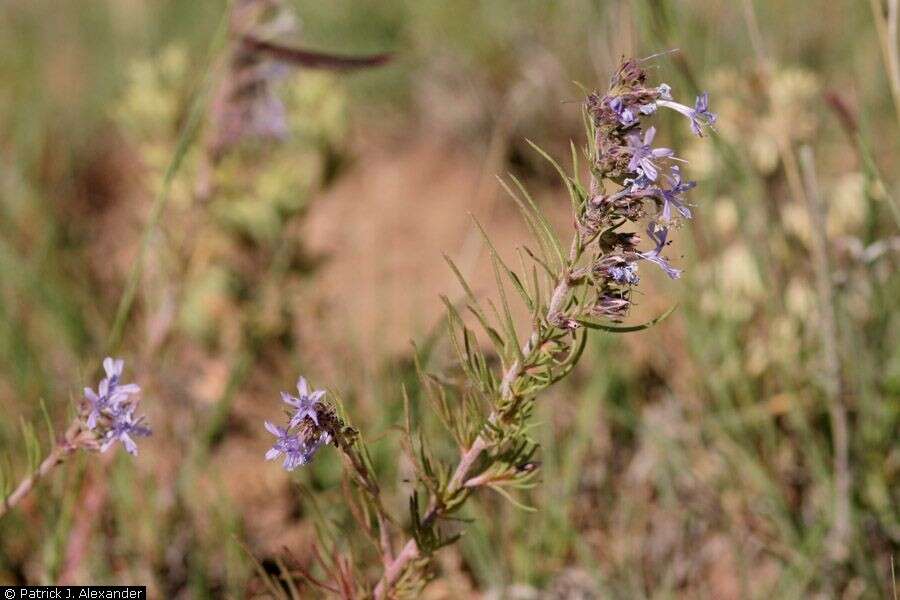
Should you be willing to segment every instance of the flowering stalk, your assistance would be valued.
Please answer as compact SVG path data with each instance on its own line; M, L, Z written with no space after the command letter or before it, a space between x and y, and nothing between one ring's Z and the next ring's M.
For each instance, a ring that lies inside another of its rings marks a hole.
M692 215L684 196L696 184L683 181L673 149L652 147L656 129L642 123L660 107L672 109L688 118L692 132L699 135L716 120L703 93L692 108L672 101L669 86L648 87L640 63L631 59L620 66L606 93L590 93L584 106L591 180L587 190L578 179L577 155L573 149L574 174L570 176L550 157L533 145L558 170L570 194L576 231L567 252L525 188L512 176L516 190L504 185L517 203L537 243L537 250L522 249L522 273L508 268L486 235L500 297L500 308L490 301L486 312L455 265L447 259L467 295L468 308L494 346L503 366L495 373L455 306L444 298L448 310L450 338L466 380L462 383L429 374L417 363L422 386L440 418L459 446L461 456L455 467L443 466L431 457L421 441L416 450L408 423L404 445L414 464L419 487L429 494L424 512L420 512L418 491L410 499L410 537L395 556L393 550L380 504L376 507L378 534L382 542L384 571L374 588L359 586L376 599L414 597L426 585L432 553L459 538L442 534L437 523L460 508L473 491L488 487L508 497L506 490L531 487L539 465L532 459L538 447L526 432L536 395L571 372L581 357L589 328L622 333L647 328L665 316L635 327L619 325L633 305L632 291L639 283L638 268L642 262L655 264L673 279L681 274L664 256L670 230ZM349 440L334 428L342 421L323 422L322 417L335 414L318 396L314 403L310 395L306 402L289 402L297 410L288 423L303 422L295 433L266 425L278 438L269 455L299 453L303 465L323 443L334 443L346 456L366 456L355 437ZM531 313L531 329L521 344L509 308L503 277L509 281ZM625 224L644 222L652 248L639 252L640 236L632 231L619 231ZM350 461L359 481L375 480L367 462ZM540 285L541 270L548 284Z
M67 459L78 449L105 452L116 442L120 442L129 454L137 455L137 447L133 437L150 435L150 430L143 423L144 417L135 415L140 388L135 384L121 384L124 361L107 357L102 364L107 376L100 381L96 391L85 387L83 400L79 408L79 413L47 456L3 501L0 507L0 519L35 487L38 481Z

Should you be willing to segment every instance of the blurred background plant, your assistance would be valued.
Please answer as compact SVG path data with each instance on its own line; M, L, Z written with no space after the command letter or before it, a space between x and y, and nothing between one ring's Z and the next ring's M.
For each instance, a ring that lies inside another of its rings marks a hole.
M716 597L886 597L892 593L891 561L900 543L900 346L898 340L898 148L896 3L657 0L287 2L293 21L266 13L262 23L305 47L342 54L395 53L391 65L352 74L293 69L271 88L286 110L282 140L252 138L215 158L215 101L234 46L207 51L226 6L211 0L48 2L11 0L0 5L0 149L0 400L3 473L14 478L28 468L19 423L40 423L42 398L54 423L63 425L105 348L163 178L211 63L215 68L200 133L188 150L155 228L119 350L149 399L143 406L155 428L136 462L118 452L108 464L77 455L0 522L0 582L146 583L154 596L209 597L265 594L243 545L272 573L288 545L298 568L316 570L310 548L318 530L340 545L351 542L338 458L327 451L290 479L274 464L261 465L271 401L302 372L318 383L331 382L356 423L366 423L373 463L395 508L405 501L411 465L396 461L404 384L424 435L441 427L421 402L408 339L433 346L433 362L448 359L437 294L456 288L439 252L451 254L479 295L491 286L490 260L464 213L476 213L508 256L525 231L493 178L509 170L525 181L551 218L564 228L569 207L551 170L527 148L526 137L562 157L581 130L577 81L601 88L621 56L681 49L654 62L682 98L709 88L719 115L717 135L697 145L682 127L664 127L660 145L688 149L698 219L676 235L685 277L675 284L649 273L644 284L665 291L640 300L631 318L639 323L669 307L654 298L678 298L680 307L664 324L626 338L596 337L573 376L535 408L543 483L522 499L539 511L525 514L501 499L481 495L461 516L474 518L462 540L438 560L442 577L426 593L433 598Z

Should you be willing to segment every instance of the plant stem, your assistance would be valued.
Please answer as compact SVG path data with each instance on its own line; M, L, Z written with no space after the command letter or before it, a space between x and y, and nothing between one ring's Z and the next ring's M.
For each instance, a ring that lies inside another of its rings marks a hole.
M558 279L550 299L545 318L548 323L554 323L571 291L571 274L581 255L583 243L577 230L570 246L569 259ZM409 539L399 554L386 566L383 576L376 586L374 596L376 600L383 600L409 563L419 556L419 549L415 539ZM466 479L474 464L488 446L487 438L483 434L479 434L467 451L463 453L447 487L447 492L451 495L466 486ZM516 358L504 374L500 389L501 397L506 400L512 399L513 385L525 366ZM442 508L437 498L432 495L423 522L424 527L432 524L442 513ZM536 325L532 330L528 340L523 346L521 354L526 357L530 355L531 351L539 346L541 335L540 325ZM600 179L591 172L590 181L591 196L598 194L600 190ZM488 424L493 425L502 417L495 409L488 417Z
M80 428L80 423L76 420L68 429L63 439L55 445L53 449L41 463L38 468L23 479L12 493L7 496L0 505L0 519L9 511L14 507L31 491L41 478L45 476L57 466L65 461L78 447L72 441Z
M395 558L386 567L382 577L374 591L375 600L383 600L409 564L419 556L419 549L415 539L410 539ZM452 495L465 487L466 480L475 463L488 446L487 437L482 433L477 436L470 446L463 454L447 486L446 493ZM553 292L546 316L548 321L558 314L570 290L570 264L561 276ZM524 365L516 358L505 373L501 383L501 397L507 401L513 398L513 385L517 378L521 376ZM423 526L429 526L444 513L444 509L436 496L432 495L429 505L422 522ZM522 354L527 357L540 341L541 332L535 327L522 350ZM488 417L488 424L494 424L502 417L495 409Z

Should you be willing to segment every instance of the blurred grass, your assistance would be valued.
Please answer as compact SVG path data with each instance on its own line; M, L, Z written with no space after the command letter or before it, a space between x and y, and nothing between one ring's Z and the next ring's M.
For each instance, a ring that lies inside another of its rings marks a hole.
M572 579L601 597L890 597L890 565L899 545L900 401L897 235L888 196L897 196L897 123L871 14L858 2L567 1L343 2L295 2L305 45L340 53L397 52L391 67L349 77L302 73L286 85L296 136L284 148L250 149L222 168L222 194L207 208L191 198L199 148L190 149L157 233L148 238L149 260L121 346L145 392L156 435L143 445L140 459L80 457L0 523L0 582L93 581L148 584L158 597L248 596L251 567L236 540L245 541L268 569L285 543L305 562L317 512L334 521L336 543L350 546L348 514L341 507L339 461L327 452L294 480L262 461L262 420L276 412L277 390L288 389L299 370L339 392L354 423L366 433L397 508L405 504L404 469L393 430L402 419L401 384L419 401L409 351L397 351L387 337L418 337L423 331L383 332L390 306L376 306L366 325L386 340L382 347L365 346L317 282L339 257L318 255L306 246L306 218L370 163L378 165L419 139L436 139L452 152L481 157L490 131L503 130L507 149L498 170L525 175L552 209L555 182L521 140L532 138L562 154L579 127L575 81L602 86L619 55L681 50L656 60L659 76L685 95L710 88L720 130L705 151L671 123L665 144L684 150L698 186L696 220L677 237L687 276L675 285L655 280L643 304L649 311L679 301L678 313L657 328L628 338L596 338L578 374L539 404L535 434L541 442L542 484L522 499L539 512L524 512L487 493L466 510L472 521L460 546L439 562L446 578L431 588L435 598L474 594L555 593ZM0 446L18 474L25 468L18 420L39 423L42 398L59 425L100 361L163 167L171 159L223 2L58 3L13 1L0 5L0 82L0 409ZM846 563L827 558L826 539L833 520L833 442L821 379L821 308L815 294L809 235L826 235L837 317L843 398L850 416L853 534ZM814 148L829 230L813 231L784 157L804 144ZM836 93L859 119L858 140L849 139L822 92ZM413 412L438 453L453 457L427 407L414 401ZM378 211L387 194L376 181L354 210ZM82 555L67 554L83 521L88 532ZM485 206L498 228L514 218L511 211ZM872 261L853 251L882 243L889 249ZM440 260L410 247L405 253L440 270ZM102 512L85 515L90 493L99 493ZM386 252L403 239L384 239L368 253ZM431 306L415 317L431 328L436 310ZM347 280L342 295L366 293ZM440 366L445 349L438 342L432 360ZM414 222L409 227L438 228L443 224ZM423 168L411 159L406 174Z

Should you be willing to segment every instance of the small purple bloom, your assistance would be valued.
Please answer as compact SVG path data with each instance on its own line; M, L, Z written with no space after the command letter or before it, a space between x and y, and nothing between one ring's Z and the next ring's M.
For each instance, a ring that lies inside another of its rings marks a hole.
M290 433L287 429L279 427L267 421L265 421L265 428L271 433L276 436L276 441L272 448L268 450L265 456L267 460L276 460L281 454L285 454L284 469L291 471L300 465L304 464L305 460L302 448L302 444L298 436Z
M717 115L709 110L709 96L708 92L703 92L701 95L697 96L693 113L694 119L701 121L710 126L715 124L717 119ZM700 130L698 126L696 130Z
M646 176L642 168L639 168L635 171L637 175L633 178L626 178L624 181L625 186L629 187L629 191L632 193L643 191L648 189L653 185L653 181Z
M104 414L111 416L121 412L125 406L130 404L129 397L140 393L140 387L135 384L129 384L119 385L124 365L124 360L108 357L102 362L107 377L100 381L97 392L90 388L84 388L84 395L90 404L91 409L86 420L87 427L92 430L96 428L98 419Z
M620 97L616 97L609 101L610 108L616 115L622 125L627 127L633 125L637 120L633 110L625 105L624 100Z
M680 103L669 100L663 99L657 101L657 105L673 109L689 119L691 128L694 134L702 137L702 126L706 125L711 127L716 123L717 115L709 110L709 100L708 93L705 92L696 97L695 106L692 108Z
M267 451L265 456L267 460L276 460L280 455L285 454L283 466L287 471L291 471L298 467L310 462L319 448L331 439L327 432L322 432L313 443L308 443L302 439L299 434L292 434L289 429L285 429L266 421L265 428L276 437L275 445Z
M650 251L639 253L639 256L645 260L656 264L665 271L668 276L673 279L677 279L682 272L678 269L673 267L660 255L667 243L668 228L659 226L654 222L650 222L647 229L648 236L656 243L656 247Z
M672 206L684 217L688 219L692 218L691 210L685 205L682 199L682 195L696 186L696 182L692 181L683 181L681 177L680 168L676 165L671 168L671 174L668 178L671 183L671 187L667 189L663 188L658 189L663 202L663 207L661 211L661 219L666 222L670 222L672 218Z
M310 392L309 386L307 381L304 377L300 377L297 384L298 396L294 397L287 393L283 392L281 394L283 401L290 406L294 407L296 410L290 421L290 428L299 425L307 416L319 427L318 417L315 408L316 405L320 403L325 394L325 390L317 390Z
M624 264L610 267L608 271L610 278L617 283L628 285L635 285L639 283L639 277L637 273L637 266L634 264Z
M650 127L644 134L643 141L638 135L634 134L628 136L628 146L633 154L628 166L629 171L636 173L640 170L649 180L656 181L658 174L658 168L653 161L659 159L670 158L674 156L674 151L668 148L652 148L651 144L655 136L656 131L655 127Z
M132 409L121 413L114 420L111 426L105 434L100 448L101 452L106 452L113 443L117 441L121 442L128 453L134 456L137 456L137 446L132 437L137 436L145 437L151 435L151 430L142 424L143 417L134 418Z

